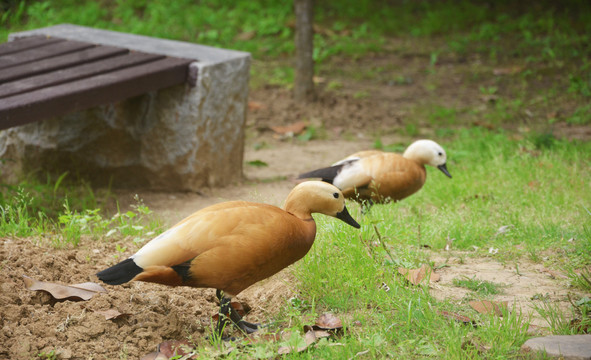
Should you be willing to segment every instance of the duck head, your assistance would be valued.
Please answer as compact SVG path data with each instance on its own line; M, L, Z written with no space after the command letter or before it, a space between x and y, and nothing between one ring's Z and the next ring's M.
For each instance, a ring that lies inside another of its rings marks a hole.
M452 178L446 167L446 161L447 159L445 150L437 143L431 140L417 140L408 147L403 154L404 157L418 162L422 164L430 165L437 168L450 178Z
M341 191L333 185L319 181L306 181L299 184L290 192L285 203L285 210L302 219L310 219L312 213L320 213L337 218L356 228L360 228L360 226L350 215L345 205L345 199Z

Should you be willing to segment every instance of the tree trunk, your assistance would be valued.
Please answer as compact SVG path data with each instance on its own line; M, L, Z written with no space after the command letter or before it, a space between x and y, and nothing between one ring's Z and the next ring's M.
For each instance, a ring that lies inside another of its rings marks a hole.
M314 100L315 96L313 78L314 72L313 49L313 0L294 0L296 20L295 49L296 47L294 95L297 101L310 101Z

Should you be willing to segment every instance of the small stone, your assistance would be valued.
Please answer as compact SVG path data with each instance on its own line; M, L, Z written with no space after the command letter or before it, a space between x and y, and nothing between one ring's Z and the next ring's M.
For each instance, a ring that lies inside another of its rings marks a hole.
M565 360L591 360L591 334L587 335L558 335L528 339L521 347L522 351L529 352L546 352L549 357L559 357Z

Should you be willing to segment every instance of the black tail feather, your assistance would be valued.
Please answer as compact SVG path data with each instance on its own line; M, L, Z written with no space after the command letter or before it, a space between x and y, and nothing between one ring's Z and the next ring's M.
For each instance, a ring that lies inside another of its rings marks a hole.
M129 258L111 267L101 271L96 274L100 280L108 284L113 285L119 285L127 282L133 279L135 276L144 270L136 264L131 258Z
M305 173L299 175L297 179L310 178L321 178L325 182L332 184L335 178L341 170L344 164L328 167L315 170Z

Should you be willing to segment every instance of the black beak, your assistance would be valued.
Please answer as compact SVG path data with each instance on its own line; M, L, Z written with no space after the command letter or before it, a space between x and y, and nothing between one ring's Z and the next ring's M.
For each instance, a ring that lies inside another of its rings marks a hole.
M446 165L447 164L442 164L444 165L440 165L436 167L444 173L444 174L450 178L452 178L452 177L448 171Z
M336 214L336 217L339 219L352 226L359 229L360 225L352 218L348 211L346 207L344 207L342 211Z

